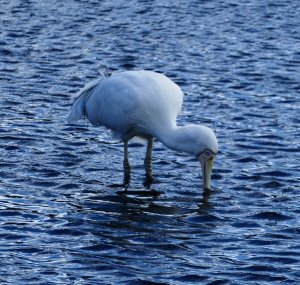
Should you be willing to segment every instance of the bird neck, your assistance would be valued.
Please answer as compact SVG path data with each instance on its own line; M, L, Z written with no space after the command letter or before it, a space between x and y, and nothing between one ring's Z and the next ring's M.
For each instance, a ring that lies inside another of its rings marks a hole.
M195 147L195 134L194 134L192 125L182 126L176 126L176 125L160 133L164 134L156 137L166 146L171 149L176 151L188 153L193 154L196 152Z

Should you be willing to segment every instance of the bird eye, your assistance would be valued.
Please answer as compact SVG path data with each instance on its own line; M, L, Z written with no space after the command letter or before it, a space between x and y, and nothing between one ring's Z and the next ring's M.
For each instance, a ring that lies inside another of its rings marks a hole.
M211 151L207 150L205 152L205 156L211 156Z

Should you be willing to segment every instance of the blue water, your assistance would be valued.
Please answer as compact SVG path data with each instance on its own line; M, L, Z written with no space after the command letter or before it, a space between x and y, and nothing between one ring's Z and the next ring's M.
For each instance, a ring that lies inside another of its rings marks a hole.
M299 0L271 1L247 0L215 1L116 1L0 0L0 213L0 284L250 284L299 284L300 276L300 155L300 4ZM130 144L130 159L132 166L132 179L127 193L120 187L110 186L122 182L123 145L109 135L108 131L90 126L86 120L72 125L66 122L71 96L88 82L98 77L105 67L110 70L149 69L166 74L181 86L185 94L184 106L177 123L201 123L212 127L217 133L220 149L213 172L211 192L202 192L200 167L193 157L171 151L155 141L153 171L158 181L148 190L143 187L145 146L137 141Z

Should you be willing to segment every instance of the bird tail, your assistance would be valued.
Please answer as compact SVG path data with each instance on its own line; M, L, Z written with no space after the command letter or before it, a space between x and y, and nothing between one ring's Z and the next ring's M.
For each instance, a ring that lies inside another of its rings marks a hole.
M107 76L106 75L102 75L100 79L95 80L89 83L82 89L72 97L74 100L71 110L68 116L67 121L70 123L74 122L82 118L87 116L86 107L86 103L94 90Z

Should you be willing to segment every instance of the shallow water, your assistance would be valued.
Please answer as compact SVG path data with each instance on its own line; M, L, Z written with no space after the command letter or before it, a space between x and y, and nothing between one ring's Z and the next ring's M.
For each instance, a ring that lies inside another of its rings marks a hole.
M300 131L299 125L300 57L300 1L272 1L121 1L34 1L0 0L0 82L1 86L0 115L0 284L298 284L300 279L299 207ZM216 129L220 147L213 174L213 191L202 193L200 166L192 157L172 152L156 141L154 151L154 172L159 182L150 187L161 195L148 195L143 186L144 173L142 164L146 146L136 142L131 143L132 180L127 194L122 187L109 187L122 181L122 143L110 138L110 133L102 129L94 128L84 121L71 125L66 122L71 96L89 81L98 77L104 66L111 70L150 69L165 73L180 85L186 95L179 124L202 123Z

